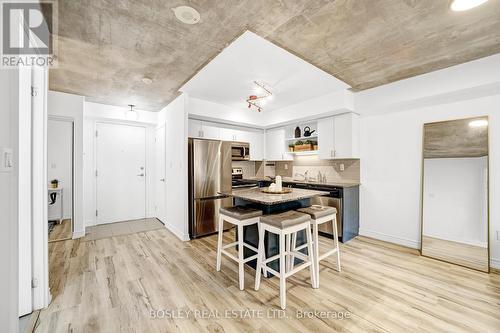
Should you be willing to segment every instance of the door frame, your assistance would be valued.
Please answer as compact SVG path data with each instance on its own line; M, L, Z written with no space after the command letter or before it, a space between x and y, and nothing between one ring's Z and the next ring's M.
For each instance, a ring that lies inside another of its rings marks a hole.
M93 194L94 198L93 202L96 213L93 217L95 227L96 225L103 225L98 223L97 209L98 205L98 191L96 171L97 171L97 136L96 136L98 124L102 124L137 127L144 128L145 132L145 144L144 148L145 164L145 175L144 179L145 185L144 192L145 190L145 203L144 218L148 218L148 203L150 203L152 199L149 194L150 189L148 184L150 180L151 167L148 162L150 158L148 150L148 131L155 127L147 124L129 121L125 121L105 119L94 119L92 136L93 144L92 142L93 150Z
M50 242L65 240L75 238L74 235L75 227L74 229L75 217L75 184L76 186L75 177L75 166L77 162L76 159L75 148L76 144L75 127L75 121L74 117L66 116L48 115L47 124L47 138L48 136L48 121L55 121L68 122L72 124L72 148L71 155L72 153L71 161L72 159L71 174L71 181L72 187L71 191L72 195L71 206L72 206L71 217L71 237L67 238L58 239ZM48 140L47 142L47 164L48 162ZM48 165L47 167L47 175L48 173Z
M155 170L154 175L155 183L154 181L155 186L154 191L155 194L154 201L156 208L158 205L158 198L156 197L157 191L157 186L156 182L157 182L160 175L160 171L156 169L157 163L156 165L157 157L156 150L157 140L156 142L157 137L157 133L160 129L164 131L164 146L163 144L164 152L164 171L163 169L165 180L163 185L164 187L165 201L164 210L165 214L161 218L158 216L154 216L164 224L167 224L166 218L167 220L166 208L167 210L166 203L166 125L164 123L154 129L155 145L155 155L154 153L155 161ZM157 215L158 209L155 210L155 215Z

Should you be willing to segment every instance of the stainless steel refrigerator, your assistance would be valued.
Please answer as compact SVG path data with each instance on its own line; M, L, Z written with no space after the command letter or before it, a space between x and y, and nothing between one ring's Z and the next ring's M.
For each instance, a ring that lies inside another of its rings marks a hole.
M195 238L206 235L212 234L218 231L219 208L222 206L227 207L232 205L232 198L219 194L231 192L232 188L231 142L212 140L197 139L189 138L188 143L189 169L188 183L189 187L189 229L191 238Z

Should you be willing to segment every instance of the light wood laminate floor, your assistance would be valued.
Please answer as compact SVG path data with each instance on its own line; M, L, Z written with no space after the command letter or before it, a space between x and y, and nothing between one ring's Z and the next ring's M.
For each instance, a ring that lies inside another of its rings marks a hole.
M49 242L64 240L71 239L72 237L72 220L70 219L66 219L62 221L60 222L62 223L55 223L51 232L49 232L49 237L48 235Z
M336 272L333 258L321 263L321 287L316 290L311 289L308 270L302 271L288 280L287 308L284 319L270 318L283 315L279 312L279 282L277 278L263 279L260 290L254 292L254 270L246 268L246 290L240 292L238 285L237 265L228 259L223 260L221 272L215 272L216 252L216 237L212 236L188 242L182 242L165 229L82 242L75 240L50 244L50 281L53 303L41 312L35 332L236 332L248 331L271 332L468 332L498 332L500 328L500 275L484 273L420 256L417 251L361 237L341 245L342 273ZM217 311L224 316L226 310L245 310L263 313L263 318L196 318L192 315L187 318L150 319L150 310L207 310L215 316ZM331 318L296 318L299 310L322 311ZM340 320L332 318L335 312L348 313L348 318ZM225 233L227 243L234 237L231 231ZM322 239L322 247L330 239Z

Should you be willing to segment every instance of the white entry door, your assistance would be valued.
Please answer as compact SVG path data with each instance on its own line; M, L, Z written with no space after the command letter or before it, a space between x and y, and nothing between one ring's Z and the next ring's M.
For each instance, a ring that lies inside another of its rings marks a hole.
M155 136L156 152L155 156L156 162L156 177L155 182L156 192L155 199L156 197L155 207L156 213L156 217L164 223L166 223L166 171L165 138L165 126L161 126L163 127L157 129Z
M128 125L105 123L96 123L96 130L96 216L96 224L101 224L146 218L146 174L145 170L146 156L146 131L144 127Z

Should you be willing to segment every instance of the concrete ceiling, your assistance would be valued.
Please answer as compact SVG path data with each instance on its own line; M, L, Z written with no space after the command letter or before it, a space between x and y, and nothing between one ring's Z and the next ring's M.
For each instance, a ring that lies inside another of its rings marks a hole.
M50 70L50 89L83 95L91 101L116 105L136 104L139 109L158 111L177 96L179 88L236 38L248 29L298 56L352 86L354 90L362 90L465 62L500 52L500 1L492 0L468 12L453 12L449 10L449 0L250 0L190 0L186 1L166 0L58 0L59 68ZM171 8L188 4L201 12L201 23L194 25L186 25L176 20ZM145 85L141 80L146 75L154 80L151 85Z

